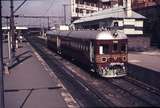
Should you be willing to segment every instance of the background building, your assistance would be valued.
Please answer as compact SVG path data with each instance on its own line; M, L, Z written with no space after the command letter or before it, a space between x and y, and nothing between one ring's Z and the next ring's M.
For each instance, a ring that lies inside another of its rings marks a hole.
M81 18L80 19L73 22L74 24L75 29L82 29L99 30L116 30L120 31L124 33L128 36L128 46L129 50L137 50L141 51L149 48L150 46L150 40L149 38L144 36L143 29L143 23L145 19L145 17L131 10L125 9L121 6L117 7L113 7L109 9L107 9L94 13L90 16L85 17Z
M27 0L26 3L14 14L19 17L15 17L15 25L18 26L24 26L30 28L46 28L55 27L58 25L65 25L63 24L69 25L74 21L82 17L88 16L93 14L95 12L101 11L105 9L114 8L118 7L119 6L125 6L122 4L125 4L126 0ZM160 5L160 0L131 0L132 8L134 11L139 13L147 18L148 19L144 21L144 33L146 37L147 35L151 37L152 45L159 45L160 47L160 39L159 32L160 22L159 24L160 18L160 8L159 3ZM9 16L10 14L10 1L7 0L2 2L2 15L5 16ZM14 9L16 9L23 1L21 0L19 1L14 1ZM9 25L9 21L7 18L3 17L3 26L5 26ZM103 25L102 23L99 25Z
M102 3L104 3L100 0L69 0L69 4L65 4L63 5L64 7L64 18L65 16L64 20L66 24L69 24L75 20L85 16L88 14L91 14L100 10L102 10L103 6ZM107 2L111 2L109 1L111 0L107 1Z
M114 9L118 8L118 6L121 6L125 7L126 0L103 0L108 2L103 2L103 5L101 9L107 9L101 13L101 12L96 13L91 16L87 18L82 18L76 22L75 21L76 28L94 29L98 29L103 27L107 27L111 28L115 27L112 25L118 21L119 26L118 29L123 29L126 34L131 38L133 38L133 35L137 36L141 35L140 37L136 39L137 43L135 43L132 41L129 42L133 42L133 46L135 44L143 44L140 46L144 45L145 48L149 48L147 47L151 45L150 44L153 46L160 47L160 32L159 34L160 22L160 0L131 0L131 6L132 10L133 10L141 15L145 16L146 18L145 20L140 18L135 20L135 19L126 20L125 19L126 23L122 20L122 16L124 19L124 16L118 12L112 15L108 13L106 13L104 12L108 10L112 13L111 10ZM99 18L101 19L94 20L95 17ZM90 22L84 21L90 19L91 21ZM96 14L97 14L97 16L93 16ZM142 40L140 43L139 40ZM146 38L144 40L143 37ZM104 5L107 4L107 6ZM115 16L119 15L118 16L118 17ZM128 22L128 25L125 24L127 24ZM105 15L105 19L104 17ZM142 39L140 39L141 37ZM133 16L132 17L133 19ZM139 27L136 27L137 26ZM132 37L131 36L132 34Z

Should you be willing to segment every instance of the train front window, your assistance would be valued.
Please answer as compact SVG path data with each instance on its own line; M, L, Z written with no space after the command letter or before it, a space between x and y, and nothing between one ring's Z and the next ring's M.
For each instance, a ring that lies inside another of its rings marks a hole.
M124 42L121 46L121 52L127 52L127 46Z
M118 44L117 43L113 43L113 52L117 52L118 50Z
M107 54L109 51L109 46L107 45L100 45L99 48L99 54Z

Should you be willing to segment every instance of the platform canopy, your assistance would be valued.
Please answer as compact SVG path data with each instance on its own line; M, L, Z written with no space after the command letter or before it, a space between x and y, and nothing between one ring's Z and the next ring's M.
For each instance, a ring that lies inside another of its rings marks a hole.
M27 30L29 28L27 27L16 27L17 30ZM7 27L2 27L2 30L6 30L11 28L9 27L5 26Z
M112 19L123 18L121 19L126 18L141 19L145 19L145 17L141 15L136 12L132 11L132 15L129 17L127 16L125 8L121 6L117 7L115 7L108 9L107 9L93 13L92 14L85 17L83 17L73 22L73 23L77 24L78 23L88 22L91 21L100 20L112 18Z

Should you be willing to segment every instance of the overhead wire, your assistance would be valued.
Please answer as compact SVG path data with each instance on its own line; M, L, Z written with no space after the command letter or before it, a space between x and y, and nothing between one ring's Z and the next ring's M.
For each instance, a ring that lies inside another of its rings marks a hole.
M50 11L51 8L52 8L53 4L54 4L55 0L51 0L52 2L50 3L50 6L46 9L45 13L43 14L43 16L47 15L47 13ZM49 17L48 17L48 26L49 26ZM50 16L48 15L48 16Z
M55 0L52 0L52 1L50 5L46 10L44 14L45 16L47 14L53 5Z
M27 0L24 0L14 11L14 13L20 9L24 4Z

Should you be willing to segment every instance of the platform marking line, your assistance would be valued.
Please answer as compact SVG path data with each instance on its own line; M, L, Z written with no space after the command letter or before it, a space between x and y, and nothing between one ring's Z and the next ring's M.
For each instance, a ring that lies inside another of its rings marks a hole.
M127 62L134 63L138 63L142 61L138 60L130 60Z
M141 54L143 54L153 56L160 56L160 52L158 51L154 51L156 52L141 52Z
M54 78L53 77L53 75L55 79L56 77L58 84L57 82L57 86L61 86L63 88L61 90L61 96L64 97L64 100L68 108L80 108L79 104L78 104L68 91L66 87L64 87L64 86L60 80L58 78L47 64L36 51L33 47L29 44L31 47L33 51L33 52L38 60L40 61L43 66L45 70L48 70L45 72L49 72L50 77ZM65 96L63 95L62 94L66 93L64 94L67 94ZM66 96L68 97L65 97Z

